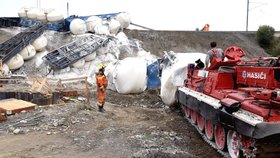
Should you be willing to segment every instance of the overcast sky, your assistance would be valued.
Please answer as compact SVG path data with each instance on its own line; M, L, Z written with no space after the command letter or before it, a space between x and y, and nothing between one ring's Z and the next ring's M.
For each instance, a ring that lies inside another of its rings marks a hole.
M66 5L68 1L70 5L70 15L74 14L77 15L90 15L120 12L124 11L129 13L132 22L140 25L159 30L194 30L197 28L202 28L204 24L209 23L210 25L210 30L217 31L246 31L246 20L247 0L41 0L41 8L53 8L57 9L67 17L67 12ZM250 0L249 23L249 31L256 31L260 25L269 25L275 28L275 30L280 31L280 17L279 19L280 11L280 0ZM0 0L1 4L0 13L0 17L18 16L19 9L24 6L29 7L37 7L37 0Z

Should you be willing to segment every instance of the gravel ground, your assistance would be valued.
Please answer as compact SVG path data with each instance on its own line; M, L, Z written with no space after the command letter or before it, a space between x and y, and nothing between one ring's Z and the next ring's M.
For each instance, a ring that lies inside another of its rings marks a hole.
M193 127L187 123L177 110L172 110L164 105L153 93L145 93L137 95L127 95L123 96L115 92L109 91L107 101L105 105L106 112L102 113L98 112L95 106L96 102L94 97L90 100L90 104L80 102L74 98L72 101L55 105L38 107L34 110L10 116L7 122L1 123L0 132L0 137L1 141L0 146L0 157L103 157L186 157L219 157L220 155L213 149L209 145L205 144ZM132 100L138 100L142 98L139 102L132 102ZM155 99L150 99L152 94ZM95 96L95 92L90 93ZM109 101L114 99L114 103Z

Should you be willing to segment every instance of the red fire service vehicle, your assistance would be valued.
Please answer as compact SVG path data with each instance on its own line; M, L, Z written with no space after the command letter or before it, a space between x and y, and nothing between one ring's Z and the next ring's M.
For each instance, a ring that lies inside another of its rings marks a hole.
M235 46L230 46L225 51L225 57L229 60L223 61L216 59L211 62L211 66L203 70L196 69L194 64L188 64L187 78L183 87L179 87L176 94L177 99L187 119L195 126L204 139L226 157L238 158L241 157L280 157L280 64L280 58L272 57L264 57L254 58L249 61L245 61L241 58L245 56L245 52L242 48Z

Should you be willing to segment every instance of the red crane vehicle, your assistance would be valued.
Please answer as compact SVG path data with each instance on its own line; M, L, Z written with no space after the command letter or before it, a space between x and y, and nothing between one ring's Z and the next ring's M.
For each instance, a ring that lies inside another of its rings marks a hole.
M194 64L189 64L188 69L187 78L184 83L184 87L179 87L176 94L176 97L187 119L192 123L203 137L205 141L209 143L225 156L234 158L245 157L280 157L280 58L272 57L264 57L254 58L248 62L241 59L245 56L245 52L242 48L235 46L230 46L225 51L225 57L229 60L223 61L216 59L211 62L211 66L203 70L196 69Z

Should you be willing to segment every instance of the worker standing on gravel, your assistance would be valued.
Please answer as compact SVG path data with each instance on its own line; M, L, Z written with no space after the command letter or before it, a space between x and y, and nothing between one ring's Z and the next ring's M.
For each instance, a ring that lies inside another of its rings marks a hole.
M215 47L217 46L217 43L215 42L211 42L210 45L211 49L207 52L207 55L205 61L205 68L208 68L209 64L210 63L214 60L212 59L215 59L223 61L224 59L224 53L222 49L220 48Z
M104 73L105 69L105 67L101 64L99 64L98 67L98 72L96 74L96 83L97 87L98 99L97 105L99 110L99 112L103 112L105 111L103 107L105 102L106 86L107 88L108 82L108 81Z

